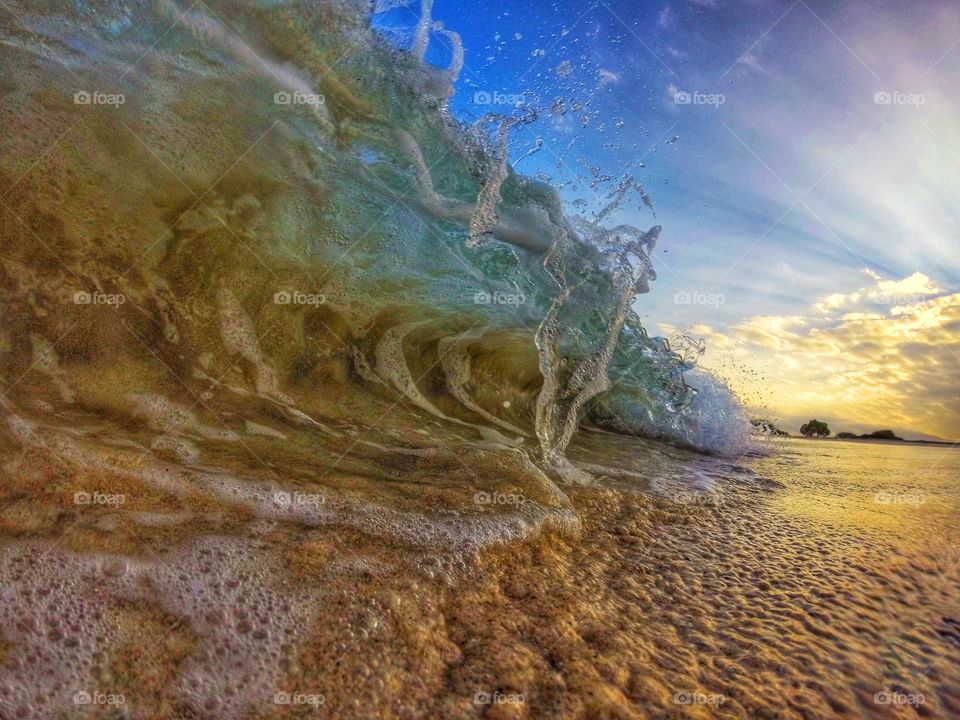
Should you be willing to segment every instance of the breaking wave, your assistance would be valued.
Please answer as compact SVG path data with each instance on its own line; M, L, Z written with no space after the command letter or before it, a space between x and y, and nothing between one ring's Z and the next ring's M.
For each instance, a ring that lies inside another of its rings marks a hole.
M605 223L631 193L652 208L652 200L632 176L610 182L604 208L593 219L567 212L553 187L515 173L508 162L507 137L515 125L537 122L536 106L463 125L446 110L463 58L457 35L431 22L427 2L404 50L396 34L375 32L364 1L308 5L268 2L230 4L230 27L211 6L162 3L137 9L136 24L123 4L81 3L57 16L33 16L28 5L19 8L32 32L7 20L4 65L18 68L4 89L5 161L3 171L5 332L15 366L26 370L40 358L64 403L136 414L135 394L169 395L169 372L213 398L215 383L271 404L289 420L323 416L327 427L354 419L349 406L365 395L397 390L410 405L483 438L538 441L540 455L557 466L581 420L718 453L738 451L746 430L735 400L705 373L687 382L698 354L647 334L633 310L656 278L652 252L661 232ZM450 68L435 68L422 60L437 33L454 48ZM373 11L382 17L401 3L380 3ZM28 164L57 140L34 168Z

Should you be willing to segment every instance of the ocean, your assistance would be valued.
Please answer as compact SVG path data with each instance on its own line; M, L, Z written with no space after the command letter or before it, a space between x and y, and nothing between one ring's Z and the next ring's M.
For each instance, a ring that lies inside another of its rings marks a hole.
M575 212L548 181L516 172L506 150L510 133L537 122L556 104L496 109L469 123L449 110L464 57L458 35L422 14L385 22L404 2L141 2L86 0L73 3L15 2L0 17L3 102L0 114L0 718L445 718L888 717L891 712L943 719L960 714L958 451L946 447L767 438L752 434L747 411L723 383L697 367L704 343L683 335L665 339L645 326L636 308L655 285L664 242L654 200L635 176L590 171L597 212ZM448 63L425 63L429 34L446 39ZM645 214L643 226L612 223L627 201Z

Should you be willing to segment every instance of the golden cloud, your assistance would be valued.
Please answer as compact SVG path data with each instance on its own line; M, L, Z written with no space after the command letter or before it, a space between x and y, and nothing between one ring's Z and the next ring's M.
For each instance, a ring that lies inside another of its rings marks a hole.
M781 414L791 416L826 416L882 428L908 429L952 439L960 436L960 293L946 293L920 272L900 280L889 280L868 272L874 283L850 293L838 293L819 299L804 316L755 316L723 333L703 325L689 329L707 340L708 352L704 365L711 369L720 368L734 387L756 397L757 369L763 376L770 403ZM730 373L731 358L743 371Z

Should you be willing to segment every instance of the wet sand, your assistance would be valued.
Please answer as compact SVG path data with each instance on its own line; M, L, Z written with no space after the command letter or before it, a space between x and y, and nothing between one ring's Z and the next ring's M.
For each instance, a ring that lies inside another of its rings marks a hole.
M267 519L201 497L187 502L194 519L170 519L171 503L121 477L97 487L130 495L121 506L58 507L51 496L15 499L8 484L3 497L4 654L6 699L17 681L49 692L49 716L88 717L410 718L909 717L949 718L960 712L960 558L956 543L956 454L947 455L922 482L925 493L886 507L869 494L884 481L837 473L846 463L883 467L889 481L907 464L935 461L935 449L909 449L865 460L856 446L835 445L825 460L819 443L780 440L773 456L744 458L737 464L697 456L664 446L622 440L609 460L632 458L630 475L612 469L592 487L563 487L581 527L550 529L476 549L411 544L342 526L313 527ZM78 477L56 474L37 450L29 459L49 493L74 491ZM67 664L50 665L50 677L35 683L47 652L73 637ZM78 692L125 702L72 708L61 700ZM585 465L600 448L593 438L577 448ZM13 705L3 704L3 717L20 717ZM142 512L166 513L169 526ZM90 631L92 616L104 629Z

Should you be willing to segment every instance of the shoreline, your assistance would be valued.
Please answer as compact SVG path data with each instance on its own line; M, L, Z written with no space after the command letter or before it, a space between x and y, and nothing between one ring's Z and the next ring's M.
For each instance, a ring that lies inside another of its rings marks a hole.
M958 445L960 440L956 441L912 440L907 440L903 439L899 440L858 438L816 437L808 437L797 435L786 435L777 437L788 439L841 442L875 444L902 445L904 444L915 445L947 446L952 447Z

